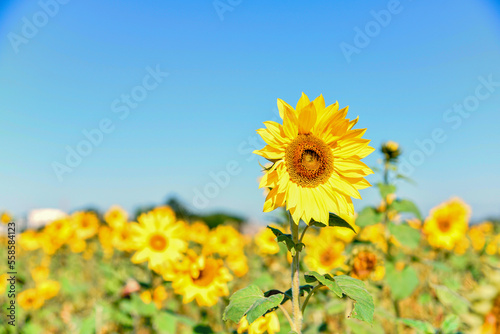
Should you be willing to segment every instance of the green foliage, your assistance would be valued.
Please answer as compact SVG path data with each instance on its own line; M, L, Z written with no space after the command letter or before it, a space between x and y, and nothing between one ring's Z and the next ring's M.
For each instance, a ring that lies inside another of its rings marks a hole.
M334 213L330 213L329 215L329 219L328 226L333 227L335 226L340 227L348 228L352 230L352 231L356 233L355 229L346 221L342 218ZM314 226L325 227L326 227L326 225L320 222L315 221L311 219L310 225Z
M284 242L288 250L291 252L292 256L296 256L295 255L297 251L301 251L305 245L302 243L295 243L292 239L292 238L291 234L286 234L281 231L278 229L268 226L267 226L273 233L277 238L277 242Z
M374 208L370 207L365 207L364 209L360 211L357 218L356 219L356 224L360 227L364 227L376 224L382 221L382 214L375 210Z
M389 194L392 194L396 192L396 186L390 184L378 183L377 182L377 186L379 189L381 197L385 199Z
M467 313L470 305L469 301L447 287L443 285L439 285L431 284L434 289L440 302L444 305L452 309L458 315L462 314Z
M410 266L406 266L403 270L400 271L396 269L393 263L387 261L386 266L386 281L388 285L391 289L391 293L392 297L396 300L400 300L409 297L418 286L419 285L419 281L417 273L414 268Z
M429 323L424 321L409 319L400 319L399 321L410 327L411 327L417 330L417 333L422 334L432 334L436 332L436 331L433 326Z
M406 224L399 224L389 223L388 227L390 232L403 246L408 247L412 249L416 249L419 246L421 237L420 231L417 230Z
M246 315L247 316L247 320L250 324L252 323L261 316L265 314L269 311L278 307L284 298L284 294L275 294L268 297L265 297L263 292L255 285L251 285L247 287L239 290L230 297L230 302L224 311L223 318L224 321L231 320L237 323Z
M325 286L332 291L341 299L344 295L354 300L354 308L351 315L355 318L361 320L371 323L373 321L374 307L373 299L366 289L364 282L346 275L342 275L333 277L329 274L321 275L316 272L310 271L305 274L305 280L309 283L317 282L320 284Z
M398 212L409 213L413 214L413 215L419 219L423 219L422 218L420 211L416 205L416 204L409 200L403 199L399 199L394 201L391 203L391 209L392 209Z

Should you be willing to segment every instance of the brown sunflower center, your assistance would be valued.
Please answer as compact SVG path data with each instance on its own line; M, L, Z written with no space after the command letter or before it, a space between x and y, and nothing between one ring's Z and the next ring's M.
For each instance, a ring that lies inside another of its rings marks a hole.
M353 269L355 273L360 279L364 279L368 277L375 268L377 262L377 258L375 254L368 252L360 252L357 256L354 261Z
M451 227L451 223L449 219L438 219L438 226L441 231L445 233L449 231Z
M204 269L200 270L198 275L197 277L193 279L193 283L198 286L204 287L212 283L215 278L217 274L218 266L214 259L208 259L206 262Z
M335 255L331 250L327 250L321 254L320 257L320 261L322 265L327 266L331 265L332 263L335 259Z
M168 245L168 241L167 240L164 236L159 234L156 234L152 236L149 241L150 247L151 248L156 251L162 251L166 249Z
M291 181L301 186L312 188L327 182L333 171L333 155L330 149L325 142L311 134L299 134L287 147L285 151L285 163L290 176Z

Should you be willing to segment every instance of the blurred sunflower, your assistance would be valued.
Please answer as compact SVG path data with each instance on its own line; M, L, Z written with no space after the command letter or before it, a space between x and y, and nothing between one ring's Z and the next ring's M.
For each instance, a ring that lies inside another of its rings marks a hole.
M323 228L318 236L309 235L309 238L305 239L306 249L306 255L304 258L304 262L310 270L316 271L322 275L331 272L333 269L344 266L345 256L342 254L345 248L344 243L336 239L334 229L327 227L329 228Z
M9 275L5 274L1 274L0 277L0 295L4 295L5 292L7 287L7 280L9 277Z
M430 245L436 248L443 248L451 251L455 246L457 242L464 238L468 228L468 223L470 215L470 208L461 200L457 198L453 198L447 202L441 204L431 210L430 215L425 221L423 228L423 231L427 236L428 241Z
M76 238L81 239L87 239L92 237L97 234L99 226L99 220L96 214L92 212L74 212L71 217L75 230L75 234Z
M401 154L402 152L398 143L393 141L388 141L381 145L381 151L384 155L385 162L386 161L391 162L395 162Z
M187 242L182 239L184 224L180 223L175 220L175 216L169 213L152 211L141 215L138 219L138 223L132 223L132 228L134 248L137 250L131 260L134 263L141 263L148 260L151 269L164 263L170 263L181 258L184 251L187 247Z
M25 250L32 251L37 249L41 247L41 245L39 237L38 232L33 230L26 230L20 234L19 237L19 244L21 248Z
M128 220L128 214L124 209L117 205L113 205L104 215L104 219L108 225L114 229L119 229L124 227Z
M50 280L44 280L44 281L37 283L36 289L38 294L43 300L47 300L52 298L56 296L59 292L60 288L60 284L58 281Z
M372 243L376 246L382 251L386 252L388 247L387 242L385 235L385 226L381 223L377 223L379 224L370 225L363 228L359 234L358 239L362 241L367 241Z
M242 318L238 325L237 333L242 334L240 333L257 334L261 334L265 333L272 334L280 332L280 324L279 319L276 312L270 312L265 315L258 318L251 324L248 323L246 316Z
M102 247L105 258L110 258L112 255L114 251L112 239L112 230L110 227L106 226L101 226L98 232L98 236L100 243Z
M470 228L468 232L471 242L472 246L475 251L479 252L483 250L486 243L490 238L493 232L494 228L493 224L490 222L483 222L483 223L475 225Z
M130 251L134 249L132 227L131 223L125 222L120 228L116 228L112 230L111 240L114 247L119 250L124 251Z
M11 222L12 222L12 216L6 211L5 211L0 214L0 222L3 224L7 224Z
M172 283L175 293L183 296L183 303L188 303L196 299L198 306L211 306L215 305L220 297L229 295L227 283L233 279L227 268L224 267L222 260L203 256L198 256L191 252L186 258L189 267L177 273Z
M256 235L254 239L256 245L257 245L259 253L263 255L268 255L277 254L280 250L278 242L276 241L276 237L272 231L268 228L262 228ZM276 225L272 227L277 228Z
M202 245L205 243L209 234L209 227L202 221L197 221L189 225L189 232L188 236L189 240Z
M157 309L161 309L164 301L166 300L168 295L166 289L161 285L152 290L146 290L140 294L140 297L145 304L149 304L152 302L154 303Z
M351 272L351 276L358 279L363 280L369 279L373 281L377 281L382 279L385 275L385 269L383 259L383 255L374 250L369 247L361 246L353 250L352 255L350 262Z
M35 288L31 288L23 291L18 294L18 298L17 299L20 307L24 309L25 310L36 310L40 308L44 304L44 300L43 298Z
M244 239L240 233L234 228L231 226L218 225L214 230L210 231L208 238L205 243L204 251L205 251L207 255L215 253L223 257L227 256L236 252L242 252L245 243Z
M249 270L247 258L243 252L237 252L226 257L225 262L234 275L238 277L242 277L247 274Z
M354 214L352 198L362 199L358 191L371 185L363 178L374 172L360 160L375 150L368 146L369 140L361 138L367 129L352 130L358 119L350 120L346 118L348 107L339 110L338 102L326 107L322 94L311 103L308 97L303 93L295 109L278 98L278 109L284 125L269 121L264 123L267 128L256 130L268 145L254 152L272 162L272 167L267 170L260 183L260 187L272 188L265 201L264 213L286 205L297 225L301 219L307 224L312 220L328 224L329 212L340 214Z

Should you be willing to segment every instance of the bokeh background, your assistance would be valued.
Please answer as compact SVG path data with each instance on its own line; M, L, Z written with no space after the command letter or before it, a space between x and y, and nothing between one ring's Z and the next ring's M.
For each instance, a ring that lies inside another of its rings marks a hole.
M500 181L497 175L500 166L499 123L500 88L498 84L487 98L472 106L466 117L449 110L475 93L481 78L500 82L500 3L492 0L430 2L401 0L384 26L372 30L366 41L356 36L374 21L374 14L389 8L391 1L350 2L298 1L279 2L259 1L125 1L117 2L91 1L62 1L58 8L48 8L54 14L46 20L38 15L42 8L37 1L2 1L0 5L0 97L1 123L0 206L20 218L35 208L56 208L68 211L92 207L104 210L113 204L120 204L130 213L142 206L161 203L173 196L195 211L208 212L222 209L256 222L269 221L269 216L262 213L263 196L256 183L262 171L252 150L264 146L256 131L264 121L277 118L276 99L280 98L294 105L303 91L311 97L323 94L327 102L350 106L349 117L360 116L359 126L368 128L367 136L376 148L385 140L397 140L404 149L404 156L408 161L412 152L422 150L417 143L430 138L434 129L442 129L446 140L424 155L414 152L415 164L407 174L417 181L416 185L401 184L400 195L411 196L425 214L434 205L455 195L470 203L475 221L500 214L497 200ZM53 163L66 164L67 153L87 138L82 132L98 128L102 119L109 119L113 130L105 135L78 164L58 176ZM197 189L203 194L211 176L225 170L229 162L237 162L237 173L201 205L195 205ZM169 73L133 107L127 107L123 99L142 83L149 68ZM355 202L356 209L378 202L376 188L363 191L364 200ZM373 155L365 161L373 166L378 157Z

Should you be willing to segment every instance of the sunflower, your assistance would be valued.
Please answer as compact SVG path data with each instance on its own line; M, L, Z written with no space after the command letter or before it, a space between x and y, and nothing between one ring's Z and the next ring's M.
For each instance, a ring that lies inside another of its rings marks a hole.
M80 239L87 239L92 237L98 233L99 224L99 220L96 214L92 212L74 212L71 217L75 228L75 236Z
M402 152L398 143L393 141L388 141L381 145L381 151L384 155L385 161L393 162L397 161L398 157L400 156Z
M188 303L196 299L198 306L212 306L216 304L219 297L229 295L227 283L233 279L228 270L223 264L223 260L204 256L198 256L191 251L186 258L188 264L187 268L177 273L172 283L174 292L183 296L183 303Z
M478 252L483 250L487 240L491 238L491 234L493 231L493 224L490 222L484 222L477 225L472 226L468 231L469 237L471 241L473 249Z
M9 275L7 274L1 274L0 277L0 295L3 295L5 293L7 286L7 280L9 277Z
M188 236L189 240L202 245L205 243L209 234L209 227L202 221L196 221L190 225L189 228L189 234Z
M243 252L237 252L226 257L225 262L234 275L238 277L242 277L247 274L249 270L247 258Z
M131 226L131 223L125 222L120 228L116 228L112 230L111 239L113 246L119 250L124 251L130 251L134 249L133 242L133 235Z
M181 258L183 253L187 246L187 242L182 237L183 233L184 224L176 221L174 215L151 211L143 214L138 218L138 223L132 223L132 230L134 247L137 251L131 259L133 263L140 263L148 260L150 268L154 268L163 264L173 262Z
M280 324L279 319L276 312L270 312L265 315L258 318L251 324L248 323L246 316L242 318L238 325L237 333L260 334L266 333L270 334L279 333L280 331Z
M427 236L430 245L436 248L441 248L449 250L452 250L459 241L464 238L468 228L468 222L470 215L470 209L464 202L457 198L452 198L452 199L432 209L429 216L426 220L423 227L423 231Z
M0 222L4 224L8 224L8 223L12 222L12 216L6 211L5 211L0 214Z
M352 257L350 262L351 266L351 276L358 279L363 280L369 279L375 281L381 280L385 275L385 268L383 262L383 256L375 250L370 249L370 247L360 247L353 250Z
M37 249L41 247L40 238L39 239L39 234L37 231L31 230L26 230L19 235L19 244L21 248L25 250L32 251Z
M112 255L114 251L112 239L112 230L110 227L106 226L101 226L98 232L98 236L100 243L102 247L105 258L110 258Z
M36 289L38 294L43 300L47 300L52 298L56 296L59 292L60 288L60 283L56 281L52 280L44 280L44 281L37 283Z
M62 218L54 221L49 224L44 228L43 232L47 237L51 239L51 243L58 246L56 247L58 248L68 241L71 237L73 233L73 228L72 230L71 222L69 218Z
M231 226L218 225L216 229L211 231L205 244L204 250L207 254L211 254L216 253L223 257L227 256L234 253L239 253L243 252L244 243L245 245L244 239L240 233L234 228Z
M306 249L306 255L304 259L304 262L310 270L316 271L322 275L328 273L334 269L343 266L346 257L342 254L345 248L344 243L336 239L334 230L330 228L323 228L318 236L311 236L307 239L305 239Z
M124 209L119 206L115 205L114 205L104 214L104 219L108 225L114 229L118 229L123 227L127 222L128 218L128 214L127 213Z
M370 225L363 228L359 234L358 240L365 241L373 243L376 246L383 251L386 252L388 247L387 242L385 235L385 226L381 223L377 223L379 224Z
M32 288L23 291L19 293L18 298L18 302L20 307L26 310L35 310L40 308L44 304L44 300L42 296L40 295L38 290L34 288Z
M328 225L330 211L339 214L355 214L351 197L361 199L358 190L371 186L363 177L374 172L360 160L375 150L368 146L369 140L361 138L367 129L352 130L358 119L350 120L346 118L348 107L339 110L338 102L326 107L322 94L312 102L303 93L295 109L278 98L278 107L284 125L274 122L264 122L267 128L256 130L267 144L263 149L253 152L273 162L272 167L267 170L260 183L260 187L272 188L265 201L264 212L268 212L285 205L297 225L301 219L308 225L312 219Z
M278 242L276 241L276 237L272 231L268 228L262 228L257 234L254 239L257 246L260 254L267 255L277 254L280 250ZM278 228L275 225L274 228Z

